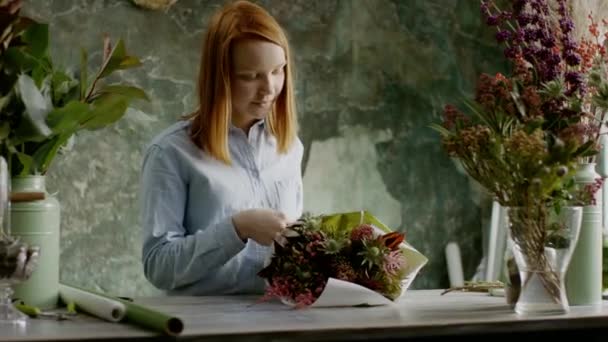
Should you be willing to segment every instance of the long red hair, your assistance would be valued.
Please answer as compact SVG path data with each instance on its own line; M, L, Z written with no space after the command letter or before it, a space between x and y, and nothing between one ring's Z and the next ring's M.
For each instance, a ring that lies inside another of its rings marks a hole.
M228 131L232 113L231 98L231 49L233 42L239 39L262 39L281 46L285 52L287 63L285 67L285 81L284 86L266 120L270 133L274 135L277 141L277 149L279 153L287 152L295 140L297 133L297 116L294 96L292 63L287 37L277 21L265 10L259 6L247 1L237 1L227 5L211 18L202 50L198 82L199 109L189 116L193 118L191 136L193 142L211 156L227 164L231 163L228 145Z

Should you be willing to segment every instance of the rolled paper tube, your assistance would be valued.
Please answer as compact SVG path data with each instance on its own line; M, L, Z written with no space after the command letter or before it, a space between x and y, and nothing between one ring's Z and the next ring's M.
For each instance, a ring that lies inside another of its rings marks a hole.
M173 336L179 335L183 330L184 325L182 320L180 318L160 312L118 297L114 297L89 290L76 288L72 286L61 284L61 289L72 289L87 293L89 296L106 299L111 301L120 303L125 307L126 311L121 320L153 330L165 333L165 334ZM74 301L78 307L79 305L78 301Z
M458 287L464 285L464 275L461 256L459 245L455 242L451 241L446 246L445 251L445 255L447 264L447 268L450 285L452 287Z
M182 320L177 317L168 315L122 299L118 299L127 307L126 321L143 327L162 332L168 335L175 336L179 335L183 330L184 325Z
M28 202L38 200L44 200L45 198L45 193L43 192L11 192L10 197L10 201L13 202Z
M77 308L90 314L108 321L115 322L121 321L125 316L127 311L125 305L117 300L113 300L82 290L61 284L59 290L60 292L61 300L67 303L72 302L76 304Z

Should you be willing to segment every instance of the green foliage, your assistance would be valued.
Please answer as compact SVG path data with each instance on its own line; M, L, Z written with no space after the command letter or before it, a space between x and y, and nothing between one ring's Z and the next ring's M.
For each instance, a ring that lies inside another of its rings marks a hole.
M116 72L141 66L141 61L136 57L128 54L124 42L120 39L113 45L108 36L103 39L103 57L100 65L91 74L87 51L82 50L81 55L79 75L72 75L55 67L49 54L49 34L48 25L20 15L20 0L11 0L0 5L0 40L0 154L7 159L12 176L46 173L55 157L79 130L98 130L113 124L122 118L133 100L148 99L144 91L134 86L118 83L108 84L108 78Z

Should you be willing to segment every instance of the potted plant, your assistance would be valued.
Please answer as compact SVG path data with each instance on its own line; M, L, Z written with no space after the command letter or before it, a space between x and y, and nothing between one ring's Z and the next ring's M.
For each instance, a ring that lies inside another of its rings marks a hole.
M143 90L132 85L107 82L116 71L138 67L142 64L137 57L128 54L124 42L119 39L114 45L108 36L103 38L101 63L91 71L87 52L82 49L79 73L73 74L55 67L49 53L49 39L48 24L20 15L21 0L0 0L0 156L6 159L12 180L12 192L36 192L45 194L45 176L57 154L62 152L77 132L84 130L98 130L114 123L122 117L133 100L147 98ZM59 269L59 233L60 211L59 203L54 197L46 195L43 199L37 201L13 203L11 210L12 234L40 247L41 258L38 268L29 280L16 288L17 295L33 305L44 307L52 306L56 303Z

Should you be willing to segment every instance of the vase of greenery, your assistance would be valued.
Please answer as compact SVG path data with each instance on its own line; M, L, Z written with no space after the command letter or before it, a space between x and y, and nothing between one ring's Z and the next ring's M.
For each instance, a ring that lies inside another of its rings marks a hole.
M599 130L605 122L605 114L608 107L608 87L603 55L590 53L588 41L576 40L573 34L574 25L565 0L557 0L552 7L547 0L527 0L510 2L507 9L499 8L493 1L485 0L480 3L487 24L495 30L497 40L505 45L504 53L512 68L508 74L480 75L473 100L465 99L466 113L453 105L446 105L442 125L432 125L442 136L442 145L450 157L459 160L468 174L492 194L496 201L510 213L507 227L519 280L511 282L522 287L511 292L518 295L514 308L519 313L531 314L568 311L563 275L568 268L573 246L577 243L580 230L580 211L595 194L598 188L578 186L576 176L581 164L596 156L599 151ZM591 58L598 56L602 62L594 67ZM531 301L530 290L534 293L537 301ZM560 235L555 235L556 227L562 227ZM556 257L562 257L561 262L556 264Z
M113 45L108 36L103 38L101 64L91 69L87 51L82 50L80 66L77 76L55 67L49 53L49 40L48 25L20 14L21 0L9 0L0 3L0 125L0 155L6 159L12 180L11 234L29 244L39 246L40 260L36 270L27 281L15 286L15 296L31 305L47 308L56 305L58 297L60 242L60 200L48 193L44 178L57 154L64 152L77 132L84 130L98 130L116 122L122 117L133 100L147 98L143 90L135 86L108 82L108 77L117 71L141 66L138 58L127 53L124 42L120 39Z

